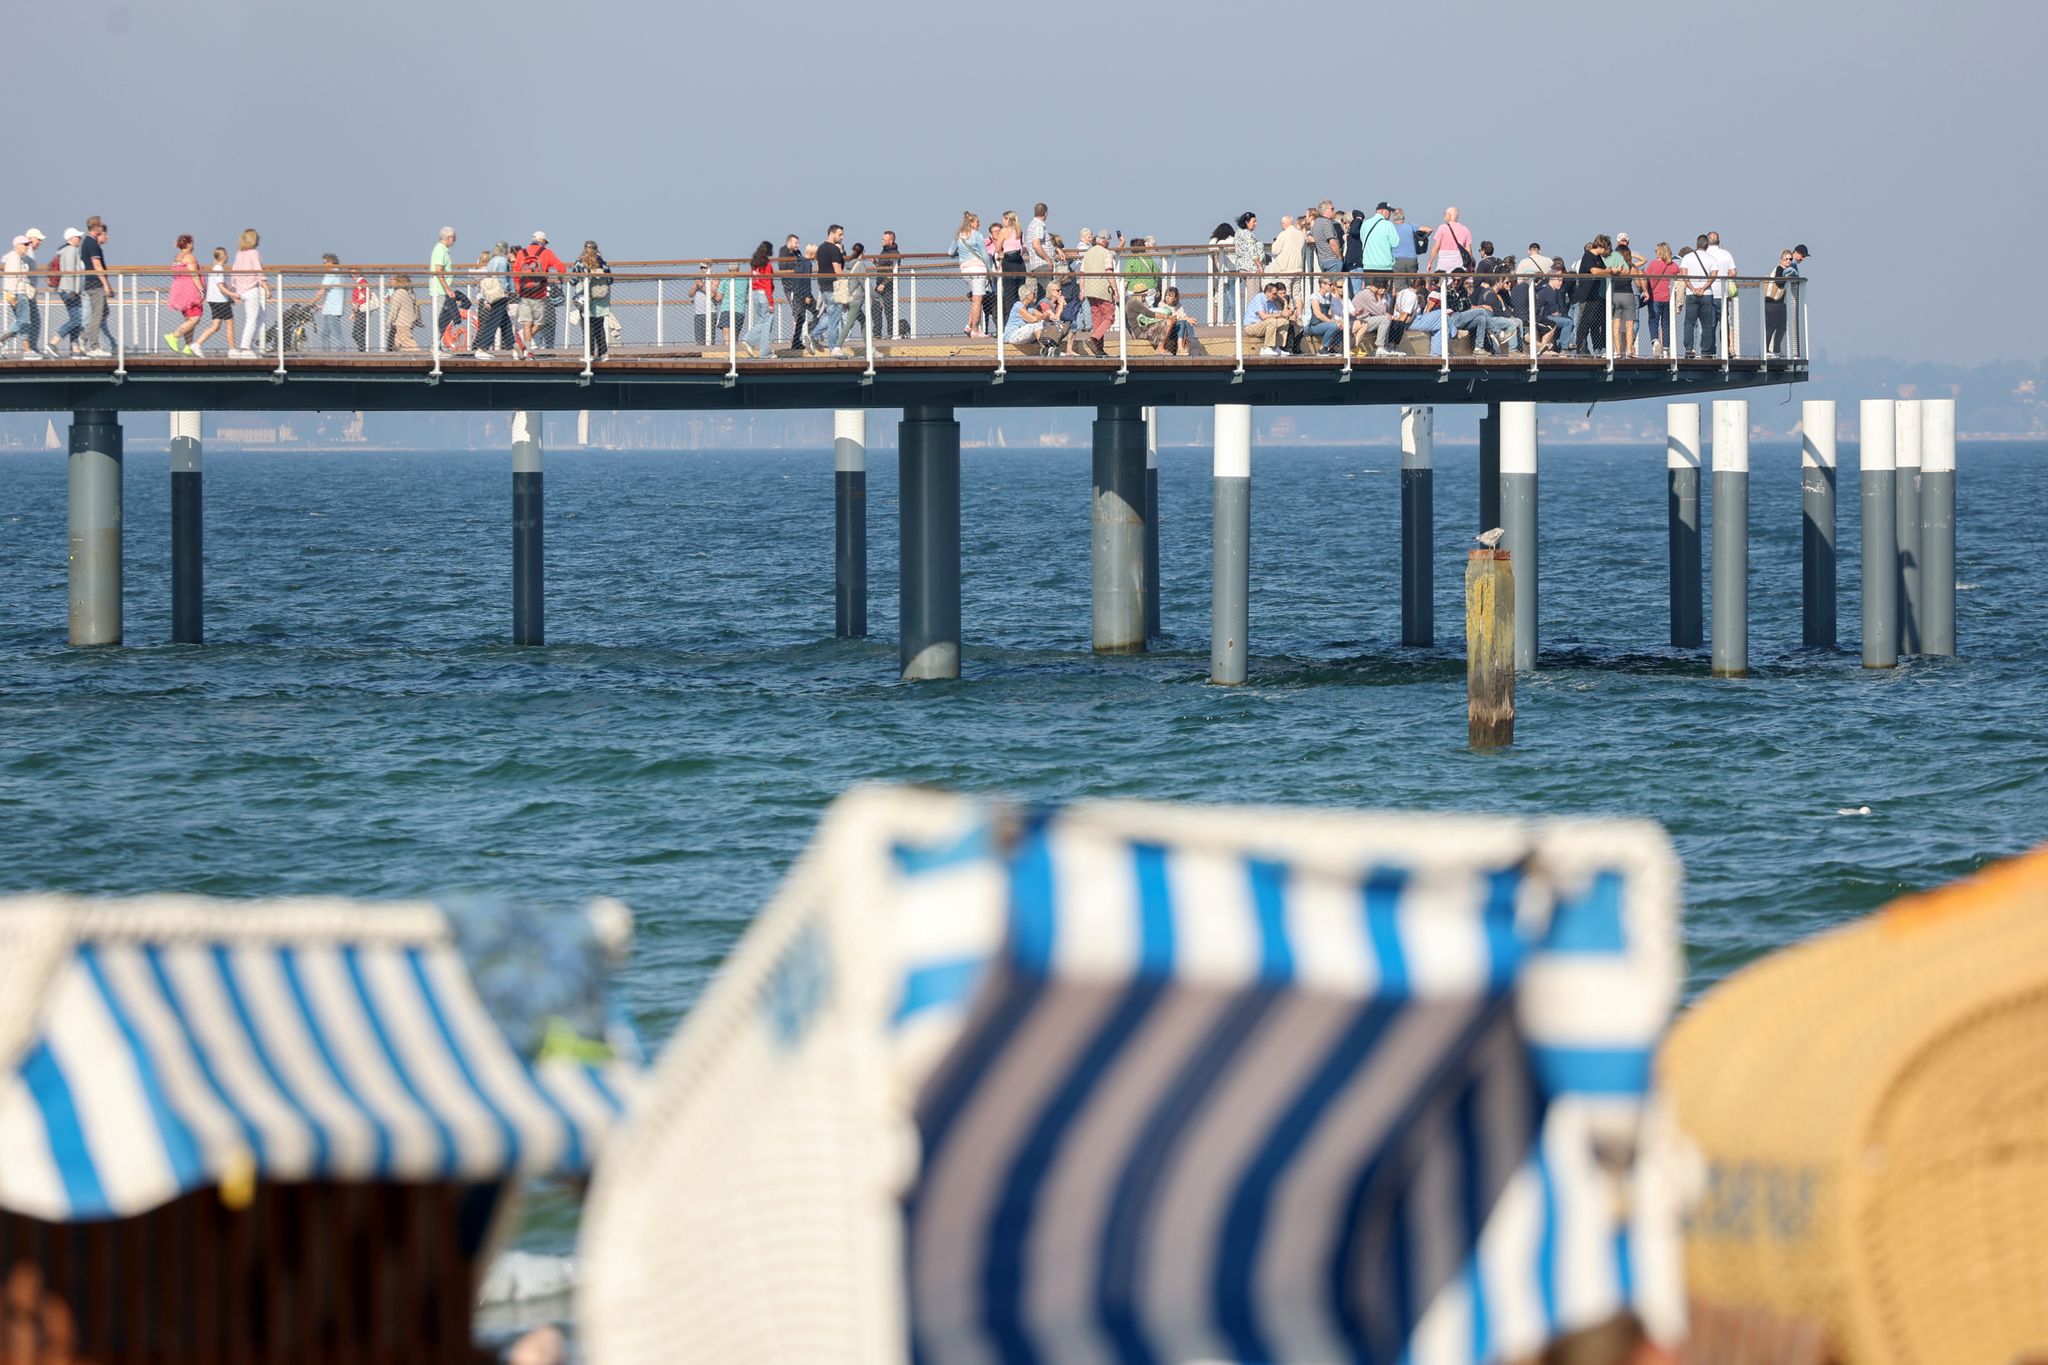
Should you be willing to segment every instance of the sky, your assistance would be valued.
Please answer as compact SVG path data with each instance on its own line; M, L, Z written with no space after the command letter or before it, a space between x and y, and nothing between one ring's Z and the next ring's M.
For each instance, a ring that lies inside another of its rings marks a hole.
M14 36L53 35L43 60L10 62L5 97L18 116L0 216L52 236L97 212L111 224L111 264L168 263L181 230L209 248L254 225L272 264L312 263L330 249L351 262L422 262L444 222L471 248L545 229L559 247L595 237L611 261L745 255L757 241L842 223L871 246L892 227L908 250L944 250L965 207L987 213L1047 200L1056 230L1096 226L1190 242L1247 208L1268 225L1321 197L1368 208L1384 197L1429 222L1454 203L1482 239L1574 249L1597 231L1628 230L1638 248L1718 229L1743 273L1767 273L1781 248L1808 243L1809 309L1817 354L1967 362L2048 357L2048 332L1994 306L1972 317L1968 279L1937 276L1940 261L2012 262L2048 198L2033 146L2048 115L2048 3L1826 0L1600 7L1529 4L1276 6L1209 0L1057 6L1043 22L1026 6L895 0L873 5L504 0L66 0L24 17ZM1364 86L1375 50L1402 79Z

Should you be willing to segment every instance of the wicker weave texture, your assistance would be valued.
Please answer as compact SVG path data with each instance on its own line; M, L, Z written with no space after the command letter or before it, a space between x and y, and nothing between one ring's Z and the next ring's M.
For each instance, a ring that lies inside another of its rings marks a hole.
M1690 1292L1714 1303L1755 1305L1823 1323L1844 1365L1911 1365L2016 1359L2048 1342L2048 848L1951 887L1896 903L1868 920L1774 955L1735 976L1682 1017L1661 1057L1662 1080L1707 1163L1707 1189L1688 1227L1687 1268Z

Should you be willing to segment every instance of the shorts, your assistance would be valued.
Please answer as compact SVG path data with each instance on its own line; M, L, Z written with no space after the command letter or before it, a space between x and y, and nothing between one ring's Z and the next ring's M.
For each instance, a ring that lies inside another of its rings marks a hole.
M546 299L520 297L517 303L515 318L520 325L529 325L539 326L545 324Z
M966 277L969 294L973 297L982 297L988 292L987 276L978 274Z
M227 302L210 302L207 306L210 318L219 321L232 321L234 304Z
M1613 315L1618 320L1634 321L1638 311L1638 296L1631 290L1617 290L1613 297Z
M202 304L194 303L184 307L181 311L181 315L189 319L196 319L202 316L204 310Z

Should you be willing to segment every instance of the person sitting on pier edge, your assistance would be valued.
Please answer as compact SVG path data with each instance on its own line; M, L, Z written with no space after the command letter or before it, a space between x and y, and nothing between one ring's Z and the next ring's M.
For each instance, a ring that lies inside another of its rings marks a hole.
M1507 296L1507 313L1528 326L1534 308L1534 342L1540 353L1547 354L1554 350L1560 330L1570 320L1564 316L1555 288L1543 276L1524 274L1518 276Z
M1344 306L1339 278L1336 274L1326 274L1319 280L1316 292L1310 296L1308 317L1305 328L1310 343L1303 348L1309 354L1328 352L1336 347L1332 344L1341 342L1343 331L1342 315Z
M1243 320L1243 332L1246 340L1257 344L1261 355L1276 356L1285 354L1297 341L1301 332L1299 309L1288 302L1287 288L1276 278L1267 282L1262 292L1254 298Z
M1465 306L1453 319L1454 330L1464 330L1469 324L1474 335L1474 354L1505 354L1520 349L1522 323L1513 316L1504 316L1507 301L1500 295L1495 281L1485 277L1475 277L1466 297ZM1497 344L1495 338L1504 339Z
M1047 356L1059 353L1064 345L1067 354L1073 354L1070 327L1058 319L1058 305L1048 298L1042 300L1037 282L1027 280L1020 290L1018 300L1012 305L1004 333L1005 343Z
M1167 336L1162 348L1168 354L1183 353L1191 355L1207 354L1194 330L1194 319L1181 305L1181 296L1177 287L1167 287L1154 311L1156 315L1168 324Z
M1380 357L1394 355L1386 340L1395 323L1385 278L1378 276L1368 276L1365 285L1351 300L1352 335L1351 343L1354 350Z

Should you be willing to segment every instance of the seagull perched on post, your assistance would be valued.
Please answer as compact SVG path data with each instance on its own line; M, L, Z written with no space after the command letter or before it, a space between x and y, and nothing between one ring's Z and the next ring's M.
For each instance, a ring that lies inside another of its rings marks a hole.
M1490 550L1497 549L1504 536L1504 528L1496 527L1477 535L1474 539L1484 548Z

